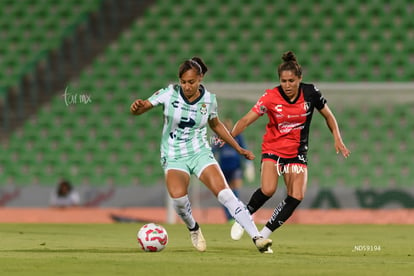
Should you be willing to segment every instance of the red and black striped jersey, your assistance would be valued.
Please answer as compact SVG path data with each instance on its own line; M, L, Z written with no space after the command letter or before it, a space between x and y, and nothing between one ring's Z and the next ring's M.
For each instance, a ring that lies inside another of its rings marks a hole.
M295 157L299 154L306 154L308 149L308 140L310 124L312 119L313 112L315 107L320 110L325 106L326 100L317 88L312 84L301 83L299 87L299 92L296 98L291 102L280 85L272 89L267 89L260 99L257 102L251 110L261 116L267 113L269 121L266 127L266 131L263 137L262 148L262 154L267 153L275 154L284 158L291 158Z

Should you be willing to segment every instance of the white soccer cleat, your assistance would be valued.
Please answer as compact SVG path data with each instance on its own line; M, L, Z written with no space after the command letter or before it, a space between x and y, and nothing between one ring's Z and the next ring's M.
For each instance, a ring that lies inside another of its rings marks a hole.
M206 242L204 237L202 233L200 227L199 229L194 231L190 231L190 235L191 239L193 245L198 251L203 252L206 250Z
M264 254L273 254L273 250L269 247L271 246L269 246L266 251L263 251Z
M234 222L231 229L231 238L234 240L240 240L242 237L244 232L244 228L237 222Z
M272 249L269 247L272 245L272 241L271 239L267 239L262 237L254 237L253 240L258 250L262 253L273 253Z

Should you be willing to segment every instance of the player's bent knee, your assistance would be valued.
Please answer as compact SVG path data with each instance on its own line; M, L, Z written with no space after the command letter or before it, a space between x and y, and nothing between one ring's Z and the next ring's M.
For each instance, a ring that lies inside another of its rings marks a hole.
M292 193L294 194L287 194L290 196L300 201L302 201L304 198L304 194L298 194Z
M266 188L262 187L261 189L262 193L268 197L272 197L276 190L275 188Z

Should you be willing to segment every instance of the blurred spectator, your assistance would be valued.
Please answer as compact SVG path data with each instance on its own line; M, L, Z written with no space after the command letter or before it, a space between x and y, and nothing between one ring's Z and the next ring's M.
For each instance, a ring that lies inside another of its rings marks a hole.
M80 203L80 197L78 192L74 190L70 182L66 180L61 180L58 185L56 191L51 194L50 201L50 206L55 207L65 207L78 206Z

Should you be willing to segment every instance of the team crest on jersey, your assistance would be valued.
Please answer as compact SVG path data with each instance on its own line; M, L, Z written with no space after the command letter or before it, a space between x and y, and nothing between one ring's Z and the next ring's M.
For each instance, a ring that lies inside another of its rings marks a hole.
M303 107L305 111L308 111L310 107L310 102L304 102L304 106Z
M261 114L263 114L267 112L267 108L265 105L264 106L262 101L260 101L256 104L258 107L258 109Z
M207 105L206 104L202 104L200 108L200 111L202 115L206 115L207 113Z

